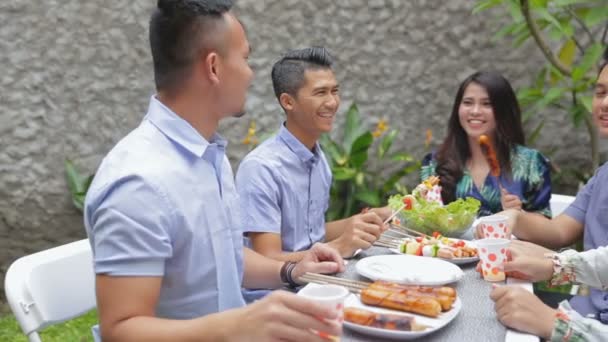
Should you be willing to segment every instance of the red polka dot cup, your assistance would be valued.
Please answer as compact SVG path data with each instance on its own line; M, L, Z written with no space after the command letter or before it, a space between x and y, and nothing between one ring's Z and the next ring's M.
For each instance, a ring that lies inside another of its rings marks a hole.
M480 226L482 233L482 238L510 239L511 235L509 230L507 226L508 217L503 215L492 215L480 218L478 225Z
M342 286L329 284L325 285L313 284L309 284L298 292L298 295L328 306L333 307L339 312L338 321L341 325L343 321L343 314L344 302L346 298L350 293L348 289ZM334 341L339 341L339 337L330 335L324 332L314 331L320 336L326 339Z
M483 277L486 281L494 282L503 281L505 280L504 263L507 259L507 250L511 240L507 239L485 238L487 239L476 240L476 244L480 260Z

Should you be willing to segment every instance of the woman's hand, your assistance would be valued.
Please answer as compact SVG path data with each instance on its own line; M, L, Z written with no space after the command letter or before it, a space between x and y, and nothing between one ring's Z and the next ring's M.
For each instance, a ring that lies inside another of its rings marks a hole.
M513 209L517 210L521 210L522 208L522 203L519 197L516 195L509 193L505 188L501 188L501 203L503 210Z
M505 210L495 214L500 215L507 216L507 232L509 236L512 233L518 220L518 216L524 213L520 210L512 209L508 209L510 210ZM476 239L484 239L484 234L479 223L475 227L475 231L474 235Z
M495 302L495 309L498 320L504 325L511 328L536 335L545 339L549 339L552 333L557 311L546 305L537 297L534 294L520 286L513 286L506 285L496 287L490 294L491 299Z

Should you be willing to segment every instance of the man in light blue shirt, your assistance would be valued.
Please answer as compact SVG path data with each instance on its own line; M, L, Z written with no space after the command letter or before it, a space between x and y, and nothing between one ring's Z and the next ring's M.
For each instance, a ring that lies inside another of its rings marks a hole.
M343 270L343 263L339 255L331 248L318 244L297 264L282 263L260 255L242 246L242 231L237 194L230 165L225 155L226 141L214 132L221 118L241 115L252 72L248 65L249 46L242 26L230 11L231 1L179 0L160 0L150 22L150 39L158 94L151 98L147 114L140 125L116 145L103 160L89 189L85 204L85 224L91 244L96 275L96 291L101 329L94 331L96 338L111 341L167 341L278 340L323 341L316 331L340 334L340 326L334 321L319 320L318 316L335 319L338 312L283 291L251 306L245 306L240 290L242 286L278 288L286 283L295 285L299 276L306 272L332 273Z
M280 104L286 113L286 122L281 126L277 135L267 140L246 156L239 166L236 181L241 200L245 231L253 249L262 254L280 260L298 261L315 242L326 241L343 256L351 256L355 250L369 248L384 229L383 219L390 215L390 210L377 208L369 212L326 224L324 216L329 204L329 193L332 179L331 170L318 142L320 135L330 131L339 105L338 84L331 68L332 59L327 50L320 46L287 52L274 66L272 72L273 85ZM248 300L255 299L266 292L257 293L245 292Z

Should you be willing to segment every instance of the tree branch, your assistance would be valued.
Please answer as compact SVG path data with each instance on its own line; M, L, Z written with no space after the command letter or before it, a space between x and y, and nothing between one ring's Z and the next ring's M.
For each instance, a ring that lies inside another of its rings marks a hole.
M592 33L585 23L580 19L572 9L571 6L567 6L566 8L570 17L576 21L581 27L583 30L588 36L590 40L590 44L592 44L596 41Z
M537 25L534 21L531 14L528 0L520 0L521 10L522 14L526 21L529 30L537 45L541 50L546 59L560 72L565 75L570 76L572 72L572 70L559 61L553 53L550 48L543 39L540 34L540 31Z

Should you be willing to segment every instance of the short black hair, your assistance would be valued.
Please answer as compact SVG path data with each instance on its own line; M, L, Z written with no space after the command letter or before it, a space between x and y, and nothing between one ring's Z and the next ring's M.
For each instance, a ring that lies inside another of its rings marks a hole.
M207 48L220 48L215 31L223 22L223 14L229 11L233 5L233 0L158 0L157 7L150 18L149 36L154 69L155 82L157 90L165 89L174 86L190 69L198 53Z
M294 97L304 82L305 71L310 70L327 69L331 69L333 62L333 58L327 49L323 47L314 46L308 48L298 49L289 51L278 60L274 65L271 74L274 92L278 100L284 92Z
M606 46L602 57L602 61L600 62L598 76L599 78L599 75L607 65L608 67L608 46Z

